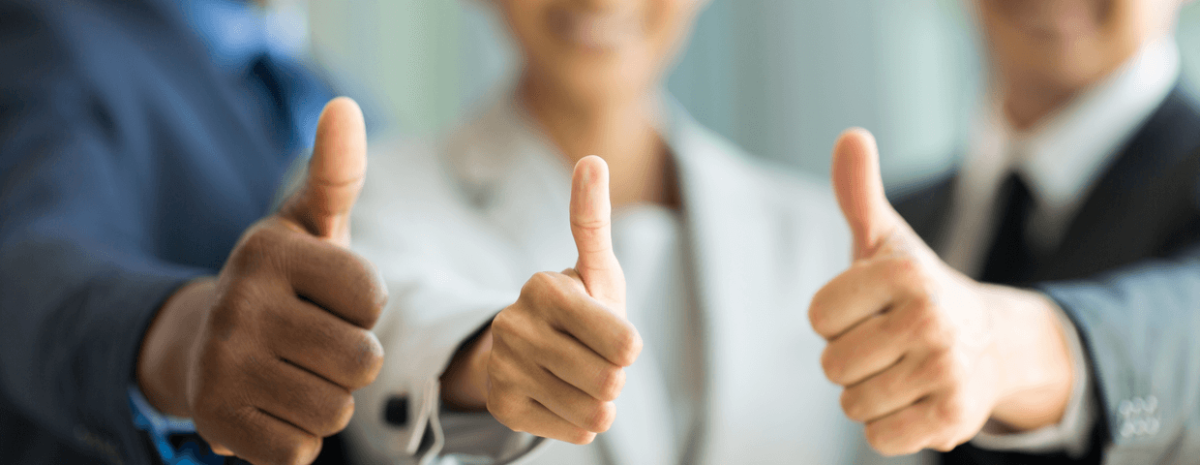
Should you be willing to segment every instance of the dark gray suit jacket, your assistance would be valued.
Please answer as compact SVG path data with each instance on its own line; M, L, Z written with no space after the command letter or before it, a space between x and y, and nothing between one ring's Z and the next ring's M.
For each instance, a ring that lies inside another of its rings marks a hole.
M1100 410L1088 454L1076 463L1200 463L1200 267L1200 105L1178 84L1125 146L1089 194L1057 250L1037 255L1031 282L1003 283L1036 287L1054 299L1074 322L1086 349ZM947 240L945 219L952 206L956 174L952 173L894 199L897 209L935 250ZM986 452L965 444L942 458L947 464L1062 463L1068 459L1061 455L1034 456ZM1150 399L1154 408L1130 409Z

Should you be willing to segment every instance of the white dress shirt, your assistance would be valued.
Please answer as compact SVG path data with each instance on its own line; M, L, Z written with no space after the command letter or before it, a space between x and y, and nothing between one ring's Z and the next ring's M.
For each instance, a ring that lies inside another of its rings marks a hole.
M1091 189L1124 146L1169 94L1180 74L1180 55L1173 39L1165 38L1147 44L1116 72L1074 98L1067 106L1026 132L1012 129L998 100L988 101L976 122L968 154L959 175L947 237L939 253L952 266L970 276L979 276L998 224L997 199L1000 183L1012 172L1018 172L1029 187L1035 203L1026 232L1029 245L1049 251L1056 247ZM989 427L973 441L986 448L1083 451L1096 416L1096 403L1089 389L1090 375L1077 332L1071 322L1060 311L1074 363L1075 382L1067 411L1060 424L1021 434L993 435Z

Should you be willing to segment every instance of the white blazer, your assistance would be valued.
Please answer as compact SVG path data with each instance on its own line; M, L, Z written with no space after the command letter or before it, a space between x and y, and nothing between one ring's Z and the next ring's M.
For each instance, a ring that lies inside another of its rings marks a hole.
M568 222L570 167L507 97L433 148L409 145L373 154L364 191L355 212L353 225L355 248L379 266L389 285L390 303L376 330L386 350L386 366L375 383L355 394L357 411L347 434L357 461L366 464L401 463L505 463L530 459L535 463L666 464L683 461L664 432L667 393L640 362L629 368L626 387L617 403L619 416L610 431L597 437L602 453L509 431L488 415L440 412L438 379L460 343L516 299L524 282L536 271L557 271L571 266L577 257ZM825 342L810 329L806 311L814 291L849 265L850 239L828 185L751 157L694 122L678 107L670 108L662 133L677 163L682 193L684 226L695 267L692 274L704 330L705 400L698 408L703 434L687 460L706 464L769 463L838 464L885 462L866 447L860 426L843 417L839 403L840 389L825 379L818 360ZM392 417L402 416L398 425L384 420L390 402ZM887 463L914 461L912 456Z

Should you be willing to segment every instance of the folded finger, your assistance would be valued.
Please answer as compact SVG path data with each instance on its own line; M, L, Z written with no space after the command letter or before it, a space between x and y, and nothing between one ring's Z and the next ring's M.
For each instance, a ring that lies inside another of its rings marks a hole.
M382 366L383 360L383 349L376 336L370 331L349 323L309 302L297 298L281 304L268 313L267 329L271 335L268 341L276 355L351 391L361 388L372 382Z
M937 435L938 425L934 411L934 401L930 398L925 398L913 405L866 424L865 433L868 441L875 450L886 456L905 455L915 453L925 448L934 441Z
M572 282L570 287L560 284L564 288L577 288L580 292L570 292L560 297L558 302L549 302L555 307L555 311L548 315L553 326L576 338L586 346L610 362L620 366L629 366L635 361L642 347L642 337L630 322L587 294L578 279L564 274L557 274L556 279L566 279Z
M853 420L861 422L868 422L880 419L914 404L932 391L933 384L920 376L920 361L915 357L907 357L893 366L859 383L849 387L842 394L841 401L843 409L847 416Z
M196 419L197 432L210 444L219 444L233 455L255 464L286 463L290 464L303 463L310 463L315 460L322 447L322 439L268 413L251 406L240 409L220 412L221 417L220 426L206 423L201 417Z
M269 365L255 374L258 382L276 389L260 390L261 394L252 401L264 412L289 423L315 436L322 437L330 436L340 431L347 425L354 410L354 401L349 391L288 362L281 360Z
M532 373L533 389L532 398L558 416L566 420L572 424L585 430L596 433L607 431L615 417L615 405L611 402L602 401L563 381L547 371Z
M856 261L849 269L836 277L820 289L813 297L809 310L810 321L815 331L827 340L834 339L870 317L883 311L912 293L909 289L916 284L915 279L918 272L916 261L903 253Z

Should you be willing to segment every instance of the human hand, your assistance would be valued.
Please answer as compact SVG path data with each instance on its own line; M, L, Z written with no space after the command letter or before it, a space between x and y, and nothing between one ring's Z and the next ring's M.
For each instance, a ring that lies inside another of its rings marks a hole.
M371 331L386 300L386 288L372 264L347 249L350 240L349 215L365 178L366 142L362 113L353 101L342 97L331 101L322 113L306 182L277 212L246 229L216 279L197 280L176 292L160 310L145 336L138 364L138 383L152 405L165 413L194 419L198 434L219 454L237 456L256 464L310 464L321 450L322 439L345 428L355 410L351 392L373 382L383 363L383 349Z
M581 159L575 167L570 208L571 227L579 254L576 266L561 273L545 272L535 274L524 286L517 301L499 313L489 329L461 359L454 362L443 377L444 393L449 404L467 408L485 406L494 417L511 429L577 444L589 444L598 433L606 431L615 419L614 401L624 385L625 368L634 362L643 346L639 333L625 318L625 280L611 246L609 181L607 165L601 158L592 156Z
M817 292L808 313L814 330L829 342L820 359L828 379L845 388L840 402L847 417L866 424L865 434L871 446L884 455L910 454L925 448L947 451L975 436L990 418L1013 429L1031 429L1057 422L1065 409L1072 381L1068 349L1051 301L1030 291L978 283L950 268L921 240L886 200L879 174L878 153L873 137L863 129L845 131L834 149L833 182L839 204L854 236L853 265Z

